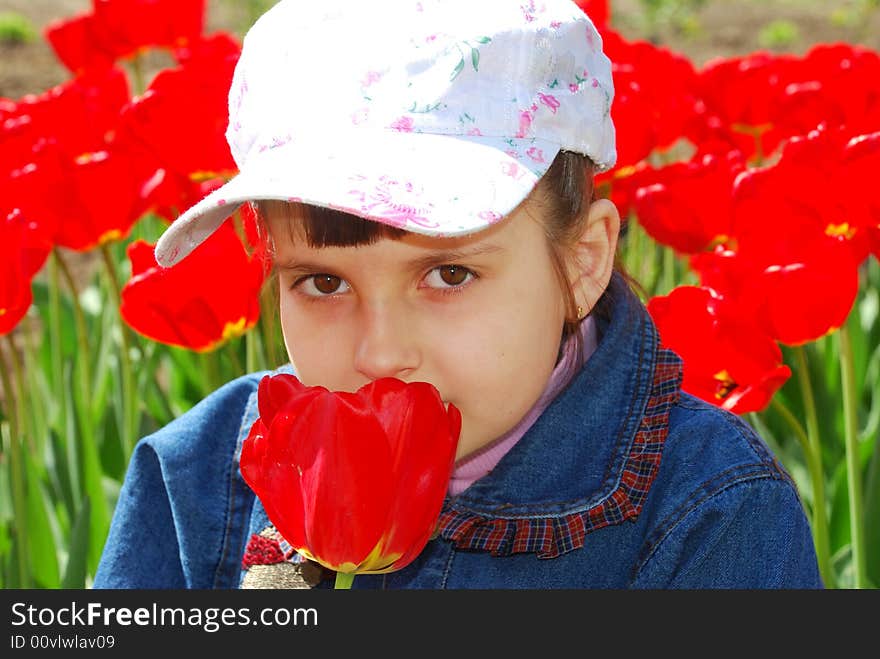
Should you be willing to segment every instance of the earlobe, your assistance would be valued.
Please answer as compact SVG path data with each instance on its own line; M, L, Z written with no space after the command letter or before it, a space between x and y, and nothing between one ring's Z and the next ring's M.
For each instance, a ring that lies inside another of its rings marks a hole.
M583 232L575 244L569 267L569 279L578 306L588 313L593 307L609 283L613 269L620 227L620 217L616 206L609 199L598 199L590 205Z

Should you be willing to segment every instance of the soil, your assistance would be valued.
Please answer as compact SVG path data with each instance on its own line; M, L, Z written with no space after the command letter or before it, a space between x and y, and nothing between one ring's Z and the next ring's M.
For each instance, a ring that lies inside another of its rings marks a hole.
M873 0L840 0L833 2L822 0L668 0L648 2L644 0L611 0L612 26L629 39L647 39L687 55L699 66L711 58L746 54L758 49L801 54L814 44L839 41L863 45L880 51L880 8ZM49 45L42 37L42 30L50 21L90 11L92 0L3 0L0 13L15 12L30 20L36 36L27 43L0 43L0 96L15 100L26 94L39 93L68 79L70 74L56 59ZM207 0L206 28L208 32L222 29L241 35L253 19L255 11L270 4L270 0ZM645 9L649 5L681 9L676 20L663 17L650 27ZM159 56L154 62L155 69L167 65ZM767 41L768 36L774 34L777 41ZM863 15L860 8L868 8Z

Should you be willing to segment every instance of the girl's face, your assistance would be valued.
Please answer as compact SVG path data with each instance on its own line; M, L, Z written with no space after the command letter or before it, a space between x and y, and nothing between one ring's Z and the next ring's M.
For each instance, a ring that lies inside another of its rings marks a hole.
M445 401L456 406L462 414L462 430L456 459L462 458L504 434L519 422L543 392L557 359L565 313L564 295L555 272L542 226L525 204L503 221L480 233L458 238L431 238L407 232L402 239L380 239L370 246L313 248L300 236L293 240L285 218L269 218L268 225L274 244L279 279L281 324L287 352L301 381L308 386L320 385L333 390L353 392L370 381L384 377L432 383Z

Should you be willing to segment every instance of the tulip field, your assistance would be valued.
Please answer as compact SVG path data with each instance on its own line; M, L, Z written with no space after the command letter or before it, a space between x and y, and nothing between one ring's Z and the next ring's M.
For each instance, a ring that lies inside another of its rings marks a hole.
M130 455L137 440L173 420L223 383L247 372L275 368L287 360L274 307L273 279L247 208L178 265L166 271L157 265L151 249L164 228L181 212L236 173L226 142L226 93L246 29L209 29L212 0L93 0L79 13L60 15L35 28L68 77L37 92L0 100L0 588L86 588L91 584ZM634 279L665 344L684 359L684 390L744 418L758 429L796 482L813 532L822 577L828 588L880 588L880 191L880 51L845 41L815 43L797 54L771 47L696 62L675 48L619 31L614 0L580 0L600 29L613 69L616 92L612 109L618 136L618 164L596 178L597 194L613 199L624 217L619 261ZM858 4L867 22L880 14L877 1ZM548 97L570 92L548 80Z

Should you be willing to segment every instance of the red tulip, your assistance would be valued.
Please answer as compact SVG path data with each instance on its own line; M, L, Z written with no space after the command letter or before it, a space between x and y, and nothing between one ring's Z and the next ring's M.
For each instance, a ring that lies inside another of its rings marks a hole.
M93 0L93 11L49 23L44 34L61 62L74 73L111 64L120 58L129 57L148 47L176 47L200 36L204 21L205 0Z
M627 40L613 30L604 30L603 35L603 47L612 62L612 70L615 82L615 94L611 111L617 125L626 127L617 134L618 167L634 164L645 158L654 150L669 147L684 134L686 126L693 121L695 109L696 70L690 60L678 53L643 40Z
M6 109L0 129L0 141L3 145L3 162L0 168L6 171L24 166L34 160L34 151L43 143L50 143L68 159L73 160L82 154L101 150L115 130L121 109L130 101L128 80L124 72L116 67L77 76L38 95L28 95Z
M461 424L460 413L453 405L445 405L435 387L424 382L406 383L390 377L371 382L354 393L332 392L322 387L305 387L294 376L283 374L262 378L258 392L259 416L241 450L241 472L261 500L273 525L300 554L341 573L378 573L399 570L416 558L434 533L453 465Z
M880 126L880 96L876 82L880 77L880 53L862 46L840 43L829 44L818 44L812 47L803 58L801 66L803 79L820 81L822 107L827 108L820 118L820 122L845 126L852 135L874 131ZM789 108L780 108L781 114ZM818 121L809 127L814 129Z
M851 188L851 180L867 181L872 161L869 151L846 146L850 141L840 131L814 131L808 136L791 140L776 166L748 171L737 178L733 196L733 235L736 246L730 253L735 256L739 275L727 278L724 286L702 278L703 283L717 288L745 315L760 323L773 338L787 345L797 345L817 339L841 326L852 308L859 288L858 264L869 254L869 204L857 201L865 197L865 191Z
M5 187L12 195L9 201L42 227L53 243L77 251L86 251L98 245L126 237L135 223L146 211L150 183L139 159L120 144L108 144L104 150L83 154L70 162L51 145L47 145L36 161L12 173ZM0 191L6 192L3 185L0 181Z
M813 48L803 57L756 52L745 56L710 61L697 73L700 102L698 106L700 120L688 126L688 137L703 150L706 142L726 143L725 151L735 146L747 156L760 155L758 164L789 138L806 134L822 125L835 129L843 126L852 135L874 131L880 121L880 102L876 81L880 75L880 55L863 47L840 44L821 44Z
M227 118L228 90L239 51L238 45L225 38L217 37L180 51L184 64L178 67L161 71L154 79L145 93L131 102L121 113L122 128L129 137L141 144L143 149L149 152L161 168L195 180L204 180L222 175L231 176L236 170L225 136Z
M639 188L654 183L657 176L657 169L653 168L645 161L641 161L637 165L616 167L608 171L596 174L594 184L597 197L608 198L614 203L618 210L622 219L626 220L633 211L634 207L635 196Z
M104 42L100 35L100 29L93 14L85 13L49 22L44 31L44 36L60 61L70 71L78 73L88 70L98 69L112 65L118 57L111 44Z
M154 246L139 239L127 246L133 275L122 291L121 315L127 324L142 335L159 342L199 351L213 350L228 339L245 334L259 319L259 294L267 272L267 261L258 253L249 255L231 222L227 221L185 260L169 269L158 266L153 253Z
M657 296L649 300L647 308L658 328L663 345L679 354L683 361L683 390L722 408L738 414L764 409L774 394L791 375L790 369L782 363L782 353L775 341L757 326L734 314L732 309L726 307L725 299L708 287L679 286L665 296Z
M10 332L26 314L32 302L31 280L33 276L44 264L51 247L35 224L28 222L19 210L14 210L0 220L0 335Z
M611 18L611 11L609 0L575 0L575 2L591 19L599 31L606 28Z
M655 172L652 183L637 189L634 204L639 223L653 239L682 253L700 252L715 243L726 241L731 234L732 193L735 177L746 168L741 153L734 151L725 156L706 155L697 160L669 165Z

